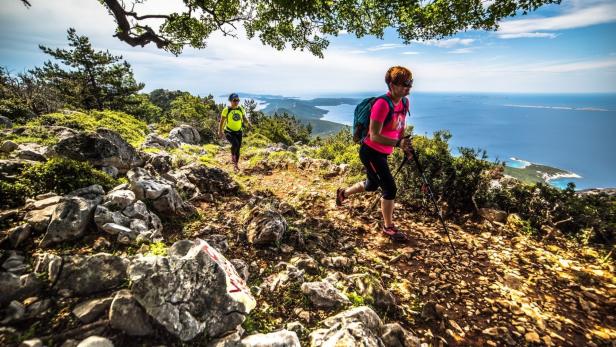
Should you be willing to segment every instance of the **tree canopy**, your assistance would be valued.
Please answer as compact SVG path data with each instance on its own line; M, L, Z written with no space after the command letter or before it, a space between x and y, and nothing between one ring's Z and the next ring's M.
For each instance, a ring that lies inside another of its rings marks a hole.
M40 45L41 50L63 63L68 69L50 61L45 62L42 68L37 67L31 73L48 85L59 91L65 98L68 105L86 109L121 109L129 102L129 98L143 88L143 84L135 81L130 64L125 61L120 62L122 56L113 56L107 51L95 51L87 37L77 35L75 30L71 28L68 32L69 46L73 49L53 49Z
M526 14L546 4L559 4L561 0L410 0L325 0L307 1L271 0L267 1L249 0L182 0L184 5L175 12L159 13L141 13L134 9L148 0L97 0L105 6L118 25L114 36L132 46L144 46L153 42L157 47L179 55L185 47L204 48L210 35L217 31L227 36L237 36L239 23L243 25L248 38L258 37L263 44L282 50L289 46L294 49L307 50L321 58L329 43L327 36L336 36L345 32L360 37L371 35L382 38L386 28L394 28L405 44L418 40L438 39L471 29L494 30L498 28L498 23L501 19L519 14ZM26 1L22 1L27 6L31 5Z

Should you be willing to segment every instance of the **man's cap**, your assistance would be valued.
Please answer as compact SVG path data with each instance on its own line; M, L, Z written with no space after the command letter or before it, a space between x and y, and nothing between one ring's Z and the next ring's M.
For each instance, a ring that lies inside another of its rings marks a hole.
M229 96L228 100L231 101L234 99L239 99L239 95L236 93L231 93Z

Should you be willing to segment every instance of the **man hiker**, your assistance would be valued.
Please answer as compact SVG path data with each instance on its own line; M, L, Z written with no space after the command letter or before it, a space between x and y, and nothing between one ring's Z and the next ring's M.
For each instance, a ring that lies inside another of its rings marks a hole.
M404 137L406 115L409 110L408 96L413 83L411 70L401 66L393 66L385 73L385 81L389 91L383 96L375 98L370 110L369 123L366 136L360 142L359 156L367 173L367 180L357 183L345 189L340 187L336 193L336 203L339 207L350 195L366 191L375 191L380 187L382 191L381 204L381 209L384 222L382 231L395 242L404 242L408 240L408 235L398 230L393 221L394 200L396 196L397 188L386 158L393 152L394 147L400 147L409 157L411 152L411 140Z
M238 104L240 100L237 93L231 93L228 98L230 105L224 108L221 114L219 126L219 137L223 139L223 128L224 130L224 135L231 145L231 157L235 172L239 171L238 162L239 164L240 148L242 143L243 129L244 121L250 129L252 126L246 115L244 108Z

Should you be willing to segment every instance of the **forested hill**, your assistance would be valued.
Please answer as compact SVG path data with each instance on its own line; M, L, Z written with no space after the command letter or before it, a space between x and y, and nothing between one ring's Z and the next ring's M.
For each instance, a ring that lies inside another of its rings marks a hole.
M345 125L321 119L326 115L328 111L318 106L337 106L343 104L357 105L362 99L350 98L320 98L304 99L270 95L262 95L247 93L241 93L246 98L251 98L267 105L259 110L267 115L280 114L287 114L292 115L305 124L310 124L312 128L312 136L325 136L338 133Z

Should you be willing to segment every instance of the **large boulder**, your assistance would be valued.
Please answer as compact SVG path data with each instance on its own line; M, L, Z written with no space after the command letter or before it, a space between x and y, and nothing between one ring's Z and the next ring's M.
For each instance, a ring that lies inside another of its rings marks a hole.
M246 236L249 243L256 245L279 245L288 226L286 220L279 211L270 206L261 207L257 206L250 210L244 222L246 232Z
M194 127L187 125L182 125L171 130L169 136L169 140L188 144L192 144L196 145L200 143L201 139L198 131Z
M15 159L0 159L0 178L4 180L10 181L14 181L21 174L22 170L36 163L36 161L25 160Z
M84 233L94 213L95 208L101 201L104 190L100 185L95 185L85 188L79 189L70 193L59 201L54 210L51 216L47 231L41 242L41 247L46 247L53 244L80 238Z
M112 289L120 286L127 281L127 268L129 264L128 260L121 257L105 253L100 253L90 256L75 256L62 258L64 263L58 276L57 281L54 287L60 294L67 297L76 295L83 296Z
M130 188L134 193L137 200L150 200L155 211L164 214L183 214L188 212L192 212L192 208L184 202L174 186L168 181L159 177L154 177L142 168L136 168L126 173L130 184Z
M80 161L87 161L96 167L116 167L121 175L134 167L143 165L143 160L138 154L134 147L127 142L117 133L110 130L101 128L95 133L82 133L62 139L54 148L57 155Z
M151 317L170 332L184 341L188 341L203 333L209 338L221 337L236 330L244 320L246 315L257 305L249 290L230 262L206 242L198 239L194 242L186 240L176 242L168 251L168 256L140 256L134 260L128 270L131 282L131 291L136 299Z

